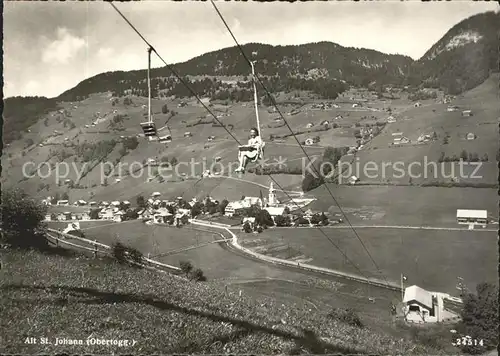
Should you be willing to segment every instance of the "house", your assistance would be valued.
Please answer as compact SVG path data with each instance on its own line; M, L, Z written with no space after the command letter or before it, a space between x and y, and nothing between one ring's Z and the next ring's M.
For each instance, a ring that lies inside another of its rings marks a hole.
M312 123L308 123L306 126L306 128L311 128L315 125Z
M307 138L305 141L305 145L310 146L314 144L315 143L313 139L311 138Z
M46 214L45 217L45 221L51 221L52 219L52 215L50 214Z
M123 220L123 216L125 213L121 211L120 211L113 213L113 218L112 220L116 222L122 222Z
M208 141L213 141L215 138L215 136L209 136L208 139Z
M328 120L324 120L326 121L321 122L321 125L325 126L330 124Z
M153 192L151 196L153 197L157 197L161 196L161 193L159 192Z
M112 201L111 204L112 206L116 207L120 206L121 202L120 204L120 201Z
M409 143L412 141L406 137L403 136L402 138L401 136L400 143L405 144Z
M192 137L192 136L191 132L185 132L184 134L184 138Z
M467 117L473 116L472 115L472 111L470 110L465 110L462 112L462 116Z
M95 201L91 201L90 203L89 201L89 206L92 206L90 207L96 206L97 203Z
M476 139L476 135L473 133L469 133L466 135L466 139L468 140L472 140Z
M479 210L461 209L457 209L456 218L457 216L457 223L460 224L474 225L474 224L486 226L488 222L487 216L487 210Z
M359 104L355 103L353 105L352 103L352 108L356 108L360 106Z
M167 223L169 219L173 216L166 208L159 208L153 215L153 219L154 223Z
M124 206L125 205L127 207L128 207L132 204L128 201L126 200L122 202Z
M404 133L400 132L396 132L391 134L393 135L391 136L400 136Z
M90 216L89 213L83 212L85 213L80 214L80 220L85 221L90 220Z
M172 139L171 135L166 135L159 137L159 141L162 142L171 142L172 140Z
M58 200L57 203L58 206L67 206L69 205L69 201L67 200Z
M81 199L77 201L77 204L81 206L87 205L87 202Z
M267 207L263 209L266 210L274 220L274 217L283 215L285 211L285 207Z
M415 285L405 288L403 303L405 303L404 309L405 313L405 319L407 322L418 323L423 323L433 321L438 321L436 317L437 305L437 299L432 293L421 288Z
M185 102L180 102L178 105L179 108L187 106L187 103Z
M109 206L109 203L106 201L102 201L101 204L101 206L105 207Z
M152 158L148 158L147 163L150 165L156 165L158 164L156 159Z
M387 120L387 123L395 123L396 121L396 120L393 116L389 116Z
M335 120L343 119L343 116L341 115L337 115L335 118Z
M419 107L422 105L420 104L422 103L418 102L414 104L414 107Z
M70 232L71 231L78 231L80 230L80 226L79 222L75 222L71 223L68 223L67 227L62 231L62 232L66 234Z
M456 106L448 106L447 111L449 112L453 112L458 110L458 107Z

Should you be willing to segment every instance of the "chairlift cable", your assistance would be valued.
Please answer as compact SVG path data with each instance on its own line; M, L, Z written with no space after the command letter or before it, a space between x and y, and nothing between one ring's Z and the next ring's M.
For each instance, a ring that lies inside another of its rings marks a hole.
M312 165L312 161L304 148L298 139L295 133L280 111L274 98L257 74L255 74L255 77L259 82L266 92L266 93L274 107L286 125L304 153L310 162L312 167L316 174L320 176L320 174L314 165ZM327 184L324 184L325 187L335 203L339 209L345 220L351 228L357 238L368 255L372 262L384 279L387 284L389 284L385 276L382 272L377 264L366 246L353 226L330 189ZM245 59L253 69L253 64L245 53L242 47L239 43L219 10L215 4L213 0L210 0L213 6L219 16Z
M111 1L109 3L127 23L151 49L165 65L171 72L190 92L205 109L208 113L212 115L215 120L225 129L228 134L240 144L239 140L230 132L227 128L216 116L203 102L196 93L177 72L174 68L165 61L156 50L142 35L131 23Z

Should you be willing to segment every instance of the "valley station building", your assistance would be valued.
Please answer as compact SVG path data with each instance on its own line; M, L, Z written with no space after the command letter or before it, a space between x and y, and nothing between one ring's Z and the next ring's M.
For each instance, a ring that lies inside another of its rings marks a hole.
M457 209L457 214L456 216L458 224L465 224L467 225L474 224L486 226L488 221L487 220L487 210L477 210L461 209Z

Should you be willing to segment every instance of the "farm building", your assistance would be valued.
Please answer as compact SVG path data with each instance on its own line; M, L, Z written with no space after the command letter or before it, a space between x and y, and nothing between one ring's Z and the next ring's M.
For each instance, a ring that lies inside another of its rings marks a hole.
M414 104L414 107L419 107L422 105L420 104L422 103L418 102Z
M322 123L320 124L324 126L329 125L329 121L328 120L324 120L326 121L320 122Z
M472 140L476 139L476 135L473 133L469 133L466 135L466 139L468 140Z
M164 135L166 136L161 136L159 139L160 142L171 142L172 140L172 139L171 135Z
M307 138L305 141L305 145L310 146L314 144L315 143L313 139L311 138Z
M306 126L306 128L312 128L314 126L313 123L308 123Z
M405 308L405 321L413 323L417 323L434 322L438 321L436 316L437 300L430 292L415 285L405 288L403 303L405 303L404 310Z
M479 210L461 209L457 209L457 224L478 224L486 226L487 222L487 210Z
M387 119L387 123L395 123L396 121L396 120L393 116L389 116Z
M456 106L449 106L447 109L448 112L453 112L458 110L458 107Z
M359 181L359 178L355 177L357 176L352 176L348 179L348 183L352 185L356 184L355 183Z
M191 132L185 132L184 135L185 138L192 137L192 136Z
M407 137L401 136L403 137L398 137L394 138L394 142L393 143L394 145L405 144L410 143L410 141Z
M69 201L67 200L59 200L58 202L57 200L57 205L60 206L67 206L69 205Z
M473 116L472 115L472 111L470 110L465 110L462 112L462 116L467 117Z

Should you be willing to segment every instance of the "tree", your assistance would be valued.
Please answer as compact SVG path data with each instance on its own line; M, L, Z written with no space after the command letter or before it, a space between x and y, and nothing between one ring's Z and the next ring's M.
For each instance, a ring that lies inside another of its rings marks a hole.
M476 354L483 353L496 347L498 343L498 295L499 291L497 285L486 283L479 283L476 288L476 294L469 293L464 297L463 306L461 313L462 320L459 324L457 328L463 336L467 335L476 340L483 340L484 345L461 345L462 351L471 354Z
M196 202L192 207L191 210L191 214L194 219L202 213L202 204L200 202Z
M466 161L467 161L468 155L467 151L464 149L463 151L462 149L460 156L461 160Z
M169 110L168 109L167 103L166 105L165 103L162 107L162 112L163 114L167 114Z
M189 223L189 219L187 215L183 215L180 220L182 221L180 222L184 225L188 224Z
M146 201L144 197L145 196L140 195L138 196L137 196L136 200L137 206L141 208L145 208L146 206Z
M324 212L323 211L320 217L321 224L325 226L329 224L329 220L328 218Z
M488 156L486 152L481 159L481 161L486 162L488 162Z
M443 137L443 144L448 144L449 140L447 136Z
M138 214L137 211L133 210L128 210L124 215L124 220L134 220L138 218Z
M172 159L170 161L171 166L174 167L177 165L178 161L176 158L177 157L172 157Z
M187 276L190 274L193 269L193 265L188 261L180 261L179 265L182 272Z
M28 138L25 142L25 147L27 148L33 145L34 143L34 141L30 138Z
M218 210L221 214L225 214L225 210L227 206L229 203L227 199L225 199L219 204L218 209Z
M318 214L314 214L311 218L311 223L315 225L319 224L322 220L321 221L321 216Z
M248 221L246 221L243 225L243 231L246 233L251 233L252 231L251 227Z
M190 274L190 279L196 281L206 281L206 276L205 278L203 271L199 268L195 268Z
M20 248L45 248L49 245L45 235L46 227L43 221L47 211L47 207L36 201L20 190L7 190L2 192L2 200L1 204L2 210L2 233L0 239L1 243Z
M69 196L67 192L66 192L62 194L62 200L69 200Z

